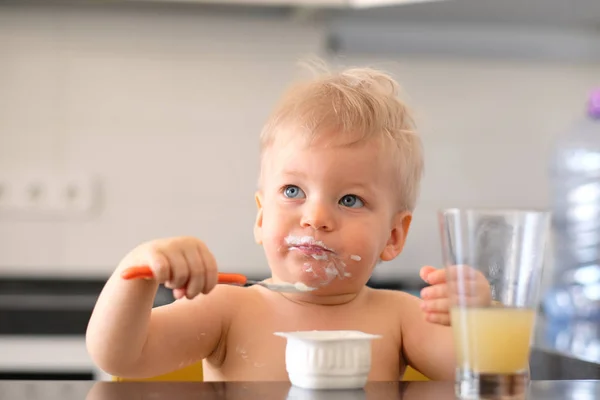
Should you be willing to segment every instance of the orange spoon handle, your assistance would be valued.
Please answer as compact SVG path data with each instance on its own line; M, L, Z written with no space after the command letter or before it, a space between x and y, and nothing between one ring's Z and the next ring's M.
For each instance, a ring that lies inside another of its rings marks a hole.
M245 275L236 273L218 273L218 283L221 284L230 284L245 285L247 282L247 278Z
M121 272L121 277L126 280L135 279L152 279L154 276L152 271L150 267L146 266L133 266L135 267L130 267Z
M135 279L151 279L154 277L151 268L147 266L133 266L135 267L130 267L121 272L121 277L126 280ZM247 283L247 278L245 275L236 273L218 273L218 284L234 284L243 285Z

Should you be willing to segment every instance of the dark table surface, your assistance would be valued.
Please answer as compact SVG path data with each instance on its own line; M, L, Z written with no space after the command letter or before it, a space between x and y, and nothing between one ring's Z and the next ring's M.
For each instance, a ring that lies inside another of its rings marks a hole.
M455 399L453 382L386 382L368 383L363 390L333 391L315 391L299 389L283 382L185 383L132 383L77 381L0 381L0 400L164 400L193 400L203 399L252 400L256 399L267 400L291 399L298 400L368 400L376 399L397 400L448 400ZM527 400L590 400L600 398L600 381L564 381L532 381L529 386Z
M531 352L530 359L530 372L532 380L600 380L600 364L579 359L567 354L556 351L555 350L534 348Z

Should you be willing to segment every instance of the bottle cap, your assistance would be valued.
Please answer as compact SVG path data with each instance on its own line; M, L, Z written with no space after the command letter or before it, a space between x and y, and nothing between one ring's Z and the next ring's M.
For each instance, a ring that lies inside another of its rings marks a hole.
M598 88L593 91L590 96L588 104L588 114L590 117L600 119L600 88Z

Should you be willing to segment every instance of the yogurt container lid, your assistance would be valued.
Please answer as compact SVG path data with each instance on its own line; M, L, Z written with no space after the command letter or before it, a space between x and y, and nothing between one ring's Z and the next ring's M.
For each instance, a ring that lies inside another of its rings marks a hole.
M296 339L305 341L318 342L327 341L354 340L377 339L381 338L381 335L375 335L359 331L343 330L314 330L310 331L280 332L275 332L274 335L291 339Z

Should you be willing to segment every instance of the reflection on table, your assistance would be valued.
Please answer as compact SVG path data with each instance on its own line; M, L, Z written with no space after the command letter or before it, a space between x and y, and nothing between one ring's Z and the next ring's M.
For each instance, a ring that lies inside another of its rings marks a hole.
M393 400L454 400L454 384L450 382L386 382L368 383L363 390L345 390L316 391L299 389L285 382L199 382L179 383L149 382L145 383L77 381L73 382L63 381L0 381L0 400L125 400L138 399L169 400L272 400L374 400L378 399ZM600 398L600 381L532 381L528 389L527 400L591 400Z

